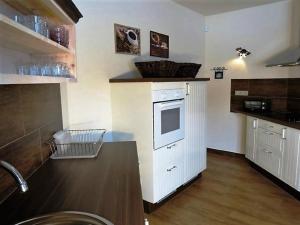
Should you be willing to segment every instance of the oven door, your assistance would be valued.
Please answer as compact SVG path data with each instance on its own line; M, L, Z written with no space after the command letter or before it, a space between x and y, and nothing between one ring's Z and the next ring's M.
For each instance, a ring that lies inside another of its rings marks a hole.
M184 121L185 115L184 117L185 110L184 105L184 99L180 100L176 100L164 102L154 103L154 123L153 127L154 131L154 149L157 149L169 144L175 142L184 138Z

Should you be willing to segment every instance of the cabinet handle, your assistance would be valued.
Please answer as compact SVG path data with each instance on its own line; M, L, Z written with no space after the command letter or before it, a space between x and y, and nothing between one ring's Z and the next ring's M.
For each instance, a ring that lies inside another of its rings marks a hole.
M177 145L175 144L174 144L170 146L167 146L167 149L171 149Z
M282 130L282 139L286 139L287 138L286 135L287 130L288 129L284 128Z
M254 119L253 122L253 129L256 129L257 127L257 119Z
M190 84L188 83L186 83L186 96L190 95Z
M178 167L174 166L171 168L166 170L168 171L166 172L170 172L174 169Z
M265 149L263 149L264 152L270 154L272 154L272 151L269 151Z

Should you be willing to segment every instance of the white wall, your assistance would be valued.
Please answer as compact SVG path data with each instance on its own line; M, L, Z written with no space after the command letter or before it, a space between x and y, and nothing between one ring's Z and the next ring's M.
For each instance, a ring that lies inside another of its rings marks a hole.
M149 59L149 32L152 30L170 35L170 60L199 62L204 64L204 17L194 12L168 0L159 0L153 1L141 0L137 1L87 0L74 0L75 3L84 16L77 26L78 83L62 85L62 89L64 126L79 127L97 127L111 129L111 109L110 88L108 79L113 77L132 72L135 68L133 62L135 60ZM122 24L139 28L141 29L141 44L142 56L135 56L115 54L114 39L114 23Z
M240 153L244 153L245 125L245 117L241 115L230 112L230 97L231 79L288 77L289 73L289 68L265 68L265 62L273 56L288 48L291 44L292 34L291 36L292 5L290 1L276 3L212 16L206 17L206 24L209 30L206 34L206 62L205 75L211 76L211 80L208 84L208 128L207 141L208 147L212 148ZM225 73L225 79L221 80L214 80L213 73L210 69L215 66L225 66L229 69ZM243 61L237 60L235 49L242 46L253 53Z

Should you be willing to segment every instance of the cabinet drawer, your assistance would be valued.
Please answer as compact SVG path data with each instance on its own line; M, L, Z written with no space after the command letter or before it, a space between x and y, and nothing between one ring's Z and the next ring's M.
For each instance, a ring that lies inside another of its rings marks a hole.
M183 161L183 140L179 141L163 147L154 151L154 168L158 169L165 168L167 164L176 162Z
M260 128L258 130L258 145L261 146L269 146L273 153L280 155L282 152L282 148L283 140L281 136L277 133Z
M183 184L183 159L184 161L183 154L183 140L178 142L174 143L154 151L154 166L153 181L154 201L157 202L164 198L170 194Z
M281 125L277 124L267 121L263 120L259 120L258 127L268 130L268 131L280 134L282 134L282 131L285 127Z
M281 177L282 159L282 157L278 155L274 154L273 149L269 146L259 146L258 149L257 156L258 160L258 164L263 168L275 176L279 178Z

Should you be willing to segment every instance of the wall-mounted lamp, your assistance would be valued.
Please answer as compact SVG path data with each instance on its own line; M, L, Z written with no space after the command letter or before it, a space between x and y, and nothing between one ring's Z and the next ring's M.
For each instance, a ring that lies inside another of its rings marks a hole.
M248 51L247 50L240 47L236 49L237 52L240 58L245 58L252 53Z

